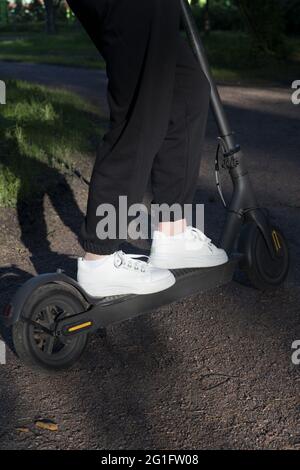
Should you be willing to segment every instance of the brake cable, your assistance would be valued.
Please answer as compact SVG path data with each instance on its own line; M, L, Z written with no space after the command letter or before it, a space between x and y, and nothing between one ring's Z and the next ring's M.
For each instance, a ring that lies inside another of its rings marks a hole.
M222 146L223 156L224 154L224 149L222 145L222 140L223 139L219 138L219 142L216 153L215 162L215 176L217 189L224 207L227 209L227 204L224 197L222 187L219 176L220 174L219 156L221 148Z

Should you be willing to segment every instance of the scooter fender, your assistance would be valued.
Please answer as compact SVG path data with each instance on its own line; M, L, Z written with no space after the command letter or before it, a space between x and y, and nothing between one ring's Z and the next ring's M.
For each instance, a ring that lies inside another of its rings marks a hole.
M70 286L77 290L89 304L93 304L96 300L87 295L87 294L74 279L62 273L56 272L58 273L51 273L43 274L33 277L26 282L18 289L10 303L6 305L0 317L0 322L9 327L18 322L21 316L24 306L34 291L43 286L49 284L62 284Z

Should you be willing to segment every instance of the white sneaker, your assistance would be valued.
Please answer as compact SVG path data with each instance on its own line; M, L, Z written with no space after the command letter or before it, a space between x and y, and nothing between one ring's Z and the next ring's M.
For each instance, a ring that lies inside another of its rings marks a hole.
M175 282L175 278L170 271L152 266L150 262L141 261L141 255L130 255L119 251L102 259L94 261L87 261L82 258L78 258L78 272L77 276L78 282L85 291L90 295L96 297L101 297L130 294L149 294L162 291L172 286Z
M154 232L150 258L151 264L158 268L170 269L197 268L211 267L221 265L228 262L228 257L225 251L216 247L204 233L197 229L192 227L187 227L183 233L174 236L170 236L158 231Z

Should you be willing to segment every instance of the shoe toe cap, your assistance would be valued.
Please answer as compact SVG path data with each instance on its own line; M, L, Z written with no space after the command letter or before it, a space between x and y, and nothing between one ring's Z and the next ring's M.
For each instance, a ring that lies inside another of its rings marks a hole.
M228 256L226 252L224 252L226 251L220 248L217 248L216 251L216 255L221 259L225 262L224 263L228 261Z
M175 281L175 278L171 271L167 269L157 268L154 267L150 269L152 279L158 281L163 281L167 280L176 282Z

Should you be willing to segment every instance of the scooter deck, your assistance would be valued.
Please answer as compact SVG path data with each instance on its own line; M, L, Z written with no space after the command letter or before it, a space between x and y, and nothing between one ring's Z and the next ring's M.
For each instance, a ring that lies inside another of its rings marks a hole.
M176 278L176 283L168 289L154 294L142 295L128 295L109 297L103 298L93 305L85 312L72 316L66 318L58 322L56 333L60 335L71 335L94 331L98 329L104 328L109 325L127 320L148 312L155 310L165 305L170 304L179 300L220 286L228 283L231 281L239 259L238 255L237 257L233 257L225 264L217 267L173 270L172 271Z

